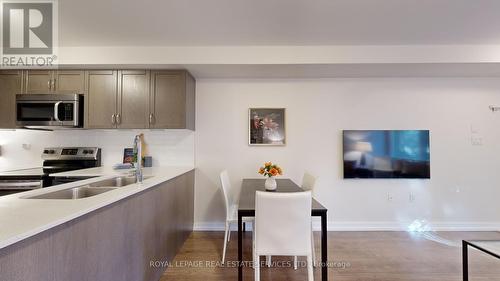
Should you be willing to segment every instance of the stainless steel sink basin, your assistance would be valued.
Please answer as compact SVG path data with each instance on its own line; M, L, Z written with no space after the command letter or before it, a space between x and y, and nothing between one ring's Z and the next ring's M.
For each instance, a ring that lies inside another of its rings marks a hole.
M116 189L114 188L104 188L96 187L82 186L68 189L61 190L48 193L30 197L25 197L28 199L78 199L85 198L97 195L106 192Z
M121 176L92 183L72 188L65 189L43 194L24 198L29 199L78 199L90 197L106 192L116 189L117 188L137 183L136 182L136 178L132 176ZM143 180L150 178L151 177L144 177Z
M121 176L123 177L118 177L104 180L96 182L89 184L90 187L121 187L136 183L137 182L135 177L125 176ZM143 180L145 180L151 177L144 177Z

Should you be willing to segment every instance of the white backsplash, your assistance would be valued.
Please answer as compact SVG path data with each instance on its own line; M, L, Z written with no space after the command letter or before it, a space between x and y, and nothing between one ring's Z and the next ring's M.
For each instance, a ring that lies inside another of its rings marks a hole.
M194 165L194 132L187 130L73 130L53 131L13 130L0 130L0 171L35 167L42 166L41 154L44 147L59 146L94 146L102 148L102 165L111 165L122 162L124 148L133 146L134 136L142 132L145 136L147 155L153 156L153 166L186 165Z

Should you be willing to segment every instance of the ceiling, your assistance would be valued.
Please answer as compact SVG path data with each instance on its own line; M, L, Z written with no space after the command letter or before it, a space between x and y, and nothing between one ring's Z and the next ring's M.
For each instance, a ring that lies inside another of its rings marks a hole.
M59 0L59 46L180 46L265 45L436 45L500 44L500 1L496 0L163 0Z

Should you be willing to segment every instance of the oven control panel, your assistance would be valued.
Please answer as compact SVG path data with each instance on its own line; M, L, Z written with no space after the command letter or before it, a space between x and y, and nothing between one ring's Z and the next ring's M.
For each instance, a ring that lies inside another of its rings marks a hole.
M51 148L44 148L42 155L42 159L47 160L68 160L89 159L94 160L100 157L100 148L94 147L53 147Z

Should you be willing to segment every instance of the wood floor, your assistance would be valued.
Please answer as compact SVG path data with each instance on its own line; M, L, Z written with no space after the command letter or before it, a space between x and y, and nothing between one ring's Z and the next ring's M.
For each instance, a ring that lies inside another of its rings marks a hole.
M462 280L461 239L500 239L500 232L445 232L421 234L412 234L405 232L329 232L328 237L329 245L329 262L336 262L329 269L329 280L340 281L457 281ZM237 280L237 268L230 263L237 260L237 233L233 232L227 253L228 267L224 267L219 264L223 242L223 232L194 232L186 242L180 252L162 277L161 281L177 281L190 280L213 281ZM500 281L500 260L494 258L470 249L470 281ZM261 269L261 280L291 280L307 280L307 274L305 266L294 271L291 263L292 259L288 257L273 258L273 262L277 261L286 267ZM246 232L244 240L244 260L251 261L251 232ZM253 268L244 268L244 281L253 280ZM319 259L319 233L315 233L317 259ZM315 268L315 280L320 281L320 269Z

